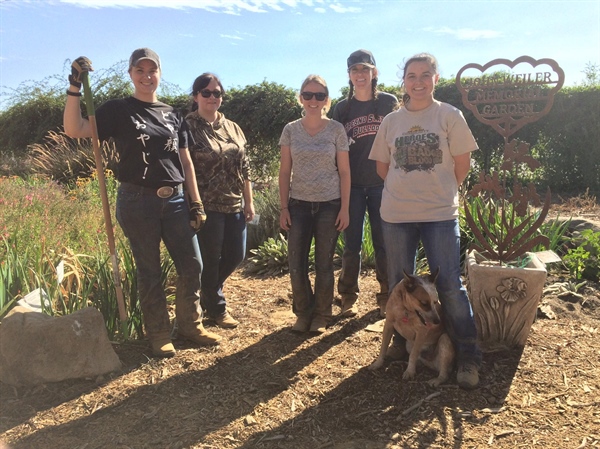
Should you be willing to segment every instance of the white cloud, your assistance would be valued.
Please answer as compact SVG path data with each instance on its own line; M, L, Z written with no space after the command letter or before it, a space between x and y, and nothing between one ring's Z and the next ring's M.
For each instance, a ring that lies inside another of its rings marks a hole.
M329 4L329 8L338 13L353 13L360 12L361 8L345 6L341 3L337 2L330 5Z
M444 27L438 28L429 27L424 29L425 31L432 32L436 34L450 35L453 36L459 40L467 40L490 39L501 37L502 35L500 32L492 30L477 30L469 28L452 29L448 27Z
M302 6L307 7L314 7L316 12L323 13L327 12L326 7L337 13L358 12L360 8L346 6L338 0L221 0L170 0L166 2L162 0L50 0L56 2L91 8L146 8L201 9L212 12L238 15L244 12L265 13L271 11L283 11L287 9L296 10Z
M242 37L238 36L228 35L224 34L220 34L220 37L223 38L237 40L243 40Z

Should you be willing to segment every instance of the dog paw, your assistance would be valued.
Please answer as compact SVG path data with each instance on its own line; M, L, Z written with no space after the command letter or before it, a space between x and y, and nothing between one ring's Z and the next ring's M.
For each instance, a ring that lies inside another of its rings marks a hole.
M383 366L383 361L380 361L379 359L374 362L367 368L370 370L377 370Z
M412 380L415 376L415 371L413 370L407 369L403 374L402 379L405 380Z
M427 382L430 386L435 387L437 387L442 384L444 380L443 379L435 378L433 379L432 379Z

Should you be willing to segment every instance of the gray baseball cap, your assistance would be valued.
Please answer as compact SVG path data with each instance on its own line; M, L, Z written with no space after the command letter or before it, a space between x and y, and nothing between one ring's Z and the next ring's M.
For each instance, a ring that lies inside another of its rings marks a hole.
M129 60L129 69L138 65L140 61L146 59L154 62L159 69L161 68L160 63L160 59L156 52L148 48L140 48L133 51Z
M347 64L349 70L353 65L361 64L373 68L376 66L375 61L373 55L369 50L359 49L351 54L347 60Z

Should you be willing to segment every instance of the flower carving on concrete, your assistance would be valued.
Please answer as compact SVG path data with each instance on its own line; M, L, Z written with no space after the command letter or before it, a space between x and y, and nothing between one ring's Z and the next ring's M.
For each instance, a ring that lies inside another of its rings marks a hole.
M521 279L513 277L511 278L506 278L501 281L501 285L497 286L496 290L500 293L500 297L507 302L515 302L523 299L526 297L527 289L527 283Z

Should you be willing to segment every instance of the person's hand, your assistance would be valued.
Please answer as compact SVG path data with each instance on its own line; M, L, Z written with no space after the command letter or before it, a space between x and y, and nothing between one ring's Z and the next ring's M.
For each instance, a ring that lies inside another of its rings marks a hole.
M190 211L190 224L192 228L196 231L200 230L204 224L206 220L206 216L202 202L198 201L191 202Z
M82 73L93 71L92 62L88 58L84 56L80 56L72 62L71 67L71 73L68 77L69 83L73 86L77 88L81 88L82 78Z
M340 210L337 217L335 224L336 225L336 229L340 232L345 230L349 225L350 220L349 219L349 213L347 210L345 211Z
M280 225L281 229L288 231L289 230L291 225L292 225L289 210L286 206L285 208L281 209L280 216Z
M254 219L255 215L255 211L254 207L252 203L245 203L244 206L244 212L245 220L247 223L252 221Z

